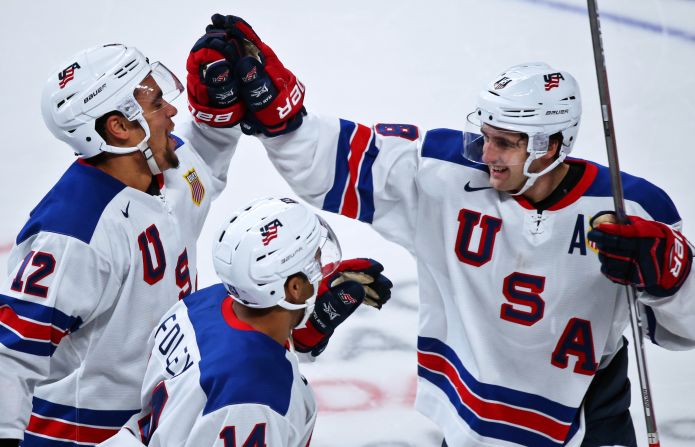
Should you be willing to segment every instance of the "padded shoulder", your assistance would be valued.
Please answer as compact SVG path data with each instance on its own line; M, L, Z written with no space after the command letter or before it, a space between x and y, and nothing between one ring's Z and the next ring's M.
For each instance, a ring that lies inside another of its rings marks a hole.
M51 232L73 237L89 244L98 223L104 210L114 197L124 189L126 185L109 175L95 168L78 161L71 165L61 178L33 210L28 221L18 235L16 241L18 245L30 237L41 232Z

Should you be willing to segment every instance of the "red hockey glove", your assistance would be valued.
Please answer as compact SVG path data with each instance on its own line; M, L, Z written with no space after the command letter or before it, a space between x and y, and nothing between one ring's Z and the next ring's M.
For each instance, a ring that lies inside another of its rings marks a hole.
M242 45L239 40L228 39L224 26L224 21L216 20L213 15L213 24L206 26L206 33L194 44L187 61L187 88L189 104L189 108L195 120L216 127L230 127L240 122L246 111L246 107L240 99L239 79L234 75L234 67L243 53Z
M365 292L365 296L364 303L378 309L390 299L391 295L392 282L385 276L382 273L384 269L380 263L372 259L364 258L359 258L342 261L335 271L328 277L323 280L319 288L319 294L322 293L322 289L333 287L345 281L355 281L363 285Z
M621 284L631 284L653 296L660 297L671 296L677 292L689 274L692 263L692 252L687 241L683 235L662 223L647 220L634 216L627 216L632 224L603 223L593 227L595 219L610 212L603 212L592 218L592 229L587 236L589 240L595 243L599 251L599 259L601 263L601 272L612 281Z
M305 87L297 80L295 75L284 67L271 48L263 42L247 22L236 16L215 14L212 18L213 23L223 23L228 39L252 43L254 48L246 53L253 54L242 59L236 68L236 74L240 78L242 95L249 111L242 125L242 130L248 134L263 133L269 137L289 132L299 127L305 114L303 104Z
M322 353L327 345L330 337L338 326L358 308L365 298L365 292L362 285L354 281L346 281L332 288L325 288L318 295L314 309L304 328L294 330L292 335L296 351L304 353L309 352L315 357Z

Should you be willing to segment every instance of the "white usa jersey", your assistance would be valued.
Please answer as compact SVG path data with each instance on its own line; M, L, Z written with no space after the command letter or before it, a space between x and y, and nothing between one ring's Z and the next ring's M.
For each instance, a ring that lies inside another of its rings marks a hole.
M261 447L305 447L309 445L316 417L316 406L312 390L299 372L296 356L274 340L238 319L232 308L232 302L223 285L219 284L197 292L178 303L164 316L150 338L151 357L148 364L142 391L142 411L133 417L118 434L102 445L109 446L147 445L151 447L177 446L206 447L256 446Z
M462 156L463 132L439 128L422 134L416 126L379 124L373 127L309 114L297 132L263 140L272 162L299 195L315 206L372 224L383 236L404 246L416 257L420 296L417 408L441 427L450 446L511 445L550 447L579 444L583 436L582 401L596 371L607 364L622 346L622 334L629 321L624 290L601 275L598 258L585 239L591 217L613 207L608 169L580 159L566 161L584 171L580 180L564 199L539 214L527 200L490 189L486 167L467 162ZM695 347L695 287L690 277L677 295L662 300L642 294L640 301L651 340L671 350ZM681 219L667 194L646 181L623 173L627 212L678 227Z
M181 165L158 176L161 195L151 195L127 186L101 171L81 161L73 163L58 182L36 207L18 236L9 260L8 275L0 293L0 438L24 439L23 446L81 446L97 444L115 433L140 407L139 394L147 360L145 346L150 333L164 313L181 298L192 292L196 285L196 242L213 198L220 193L226 182L226 172L240 134L239 130L214 130L189 124L183 126L176 152ZM217 140L228 142L223 150L218 148Z

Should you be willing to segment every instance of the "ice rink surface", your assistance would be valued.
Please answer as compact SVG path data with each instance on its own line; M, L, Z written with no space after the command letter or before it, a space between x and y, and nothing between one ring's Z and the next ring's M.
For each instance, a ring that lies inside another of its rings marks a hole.
M28 214L73 159L70 149L50 136L40 117L40 92L47 76L60 62L82 48L101 43L121 42L139 47L152 60L161 60L184 80L187 53L214 11L243 16L307 86L307 109L370 124L374 122L412 123L427 128L444 127L461 128L483 83L511 64L540 60L573 73L582 87L584 116L573 155L606 164L605 151L586 7L583 0L509 0L391 1L357 0L343 3L313 0L245 2L221 1L171 2L118 0L71 0L67 2L5 0L0 18L0 95L2 99L0 199L4 209L0 227L0 271L5 275L7 252ZM417 288L414 262L405 250L382 239L365 225L335 216L327 217L341 238L346 257L369 256L382 261L396 286L393 300L383 311L363 308L337 332L324 356L304 369L318 396L320 411L312 447L373 447L440 446L441 434L427 419L413 410L416 374ZM695 0L601 0L603 32L621 168L658 184L670 194L685 220L684 234L695 241L695 206L691 180L695 159L693 128L695 110ZM663 447L695 446L695 352L668 352L648 344L647 355ZM259 142L244 136L230 168L228 189L214 205L200 241L200 287L216 281L208 254L212 233L228 212L259 195L294 195L269 163ZM646 445L641 402L633 384L633 413L641 445ZM179 98L179 118L186 119L185 101Z

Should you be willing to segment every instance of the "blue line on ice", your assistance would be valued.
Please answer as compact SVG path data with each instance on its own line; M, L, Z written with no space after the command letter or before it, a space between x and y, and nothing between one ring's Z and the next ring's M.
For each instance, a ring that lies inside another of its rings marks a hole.
M681 29L664 26L660 24L607 12L600 12L601 19L617 23L657 34L661 34L685 40L695 44L695 33ZM520 1L537 4L556 9L583 15L587 15L587 8L583 6L577 6L551 0L516 0Z

